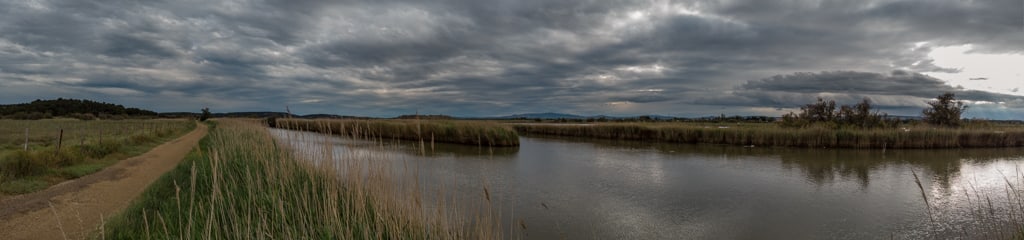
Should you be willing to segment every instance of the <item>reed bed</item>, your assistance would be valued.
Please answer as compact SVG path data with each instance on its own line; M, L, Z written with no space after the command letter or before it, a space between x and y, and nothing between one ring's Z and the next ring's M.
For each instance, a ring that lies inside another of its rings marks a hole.
M291 119L276 119L276 127L294 130L322 132L327 132L359 139L369 139L386 140L397 139L427 142L439 142L490 147L504 147L519 146L518 134L511 127L494 122L484 121L427 120L319 120Z
M689 143L724 144L752 146L772 146L822 148L876 148L880 149L943 148L1012 147L1024 147L1024 126L996 126L953 128L934 127L925 125L910 125L900 128L869 129L849 128L836 129L827 127L785 128L772 124L726 124L722 125L677 123L600 123L596 124L517 124L512 127L519 133L610 139Z
M60 182L90 174L129 156L140 154L165 141L182 135L195 127L195 122L188 120L106 120L86 121L71 119L54 119L52 120L0 120L0 194L18 194L36 191Z
M391 165L385 150L374 154L347 152L340 154L328 144L315 145L320 147L301 146L304 142L331 141L327 139L295 139L291 136L284 140L275 141L264 125L251 121L220 119L200 144L179 166L156 181L125 212L109 221L97 234L101 239L138 239L145 238L168 239L492 239L501 237L491 211L481 211L479 217L468 219L449 210L454 203L443 196L436 204L427 203L417 181L415 174Z

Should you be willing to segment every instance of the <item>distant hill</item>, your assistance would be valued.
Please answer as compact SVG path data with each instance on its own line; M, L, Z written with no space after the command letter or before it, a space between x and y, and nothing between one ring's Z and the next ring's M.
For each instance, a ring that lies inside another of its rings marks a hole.
M288 113L284 112L229 112L225 113L212 113L210 117L219 118L282 118L289 117ZM315 119L367 119L368 117L349 116L330 114L320 114L298 115L292 114L290 117L294 118ZM189 117L198 118L201 113L189 112L164 112L158 114L162 117L172 118Z
M451 116L445 115L402 115L394 118L399 119L421 119L440 120L447 120L454 119L456 118Z
M560 113L546 112L548 113L535 113L517 114L506 116L496 118L500 119L584 119L588 117L583 116L570 114Z
M647 115L625 116L614 116L602 115L586 116L562 113L546 112L548 113L536 113L516 114L507 116L497 117L495 119L609 119L613 120L620 119L638 119L642 118L658 120L666 120L679 119L678 117L661 115Z
M105 119L114 118L145 117L157 117L157 113L152 111L135 108L127 108L121 105L88 100L68 99L59 98L52 100L36 100L28 103L0 105L0 117L11 119L38 119L58 117L70 117L84 119L90 119L101 118Z

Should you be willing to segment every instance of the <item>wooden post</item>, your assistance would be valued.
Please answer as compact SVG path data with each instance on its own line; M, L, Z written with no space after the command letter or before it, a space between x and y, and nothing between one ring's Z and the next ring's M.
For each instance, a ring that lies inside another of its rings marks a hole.
M58 140L57 149L56 147L57 152L59 152L61 147L63 135L64 130L62 129L60 129L60 132Z
M28 136L29 130L28 128L25 128L25 137L24 150L27 151L28 146L29 134Z

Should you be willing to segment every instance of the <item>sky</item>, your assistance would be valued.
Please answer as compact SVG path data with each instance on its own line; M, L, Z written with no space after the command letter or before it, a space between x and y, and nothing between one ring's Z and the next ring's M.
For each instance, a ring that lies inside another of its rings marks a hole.
M966 117L1024 120L1024 0L863 0L857 1L785 0L652 1L448 0L305 1L301 0L236 1L180 0L174 1L0 0L0 104L62 97L93 99L163 112L196 111L205 106L216 112L247 111L284 111L385 117L416 113L462 116L496 116L537 112L559 112L586 115L629 115L652 114L688 117L727 115L781 115L822 97L850 105L866 97L890 115L919 115L928 100L950 91L970 105Z

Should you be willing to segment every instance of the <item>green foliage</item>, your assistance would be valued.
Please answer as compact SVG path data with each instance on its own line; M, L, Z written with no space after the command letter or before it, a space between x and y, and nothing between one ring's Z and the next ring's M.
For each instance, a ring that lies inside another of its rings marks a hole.
M892 127L896 125L895 121L887 122L884 113L872 112L872 106L869 99L865 98L859 103L853 106L843 105L837 111L835 102L832 100L825 100L819 97L816 103L809 104L801 107L801 112L798 114L792 112L782 116L782 120L779 124L780 126L793 128L800 127L807 127L812 125L823 126L829 126L833 128L846 127L867 128L885 127L888 126Z
M11 179L35 175L44 172L47 168L47 164L36 154L26 151L13 151L0 158L0 173L4 179Z
M126 108L121 105L88 100L68 99L59 98L54 100L36 100L29 103L5 105L0 105L0 115L7 119L30 120L35 120L56 117L70 117L85 120L90 120L98 117L103 118L117 116L123 118L126 116L137 116L154 117L158 115L155 112L136 108Z
M210 118L211 114L211 113L208 107L203 107L205 108L201 109L202 112L199 120L201 121L205 121Z
M936 101L927 102L931 107L923 110L923 114L925 118L925 122L936 125L954 127L960 126L962 121L961 116L967 110L967 106L961 101L956 100L955 95L949 91L936 98Z
M118 143L118 141L110 140L105 140L96 143L83 145L74 146L76 152L81 153L84 157L93 158L101 158L107 155L117 152L121 150L122 144Z
M0 182L0 192L8 193L13 194L21 194L33 192L38 191L44 189L49 186L49 183L45 180L37 178L27 178L23 179L18 179L10 181L4 181Z

